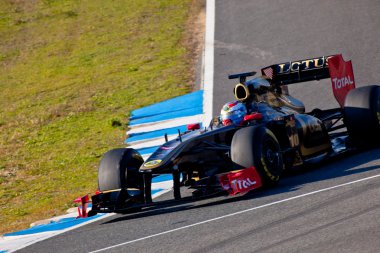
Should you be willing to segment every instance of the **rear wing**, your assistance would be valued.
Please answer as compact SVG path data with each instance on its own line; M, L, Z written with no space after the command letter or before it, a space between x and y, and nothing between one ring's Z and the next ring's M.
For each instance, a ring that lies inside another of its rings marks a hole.
M331 78L333 92L336 99L340 106L343 108L346 95L347 95L350 90L355 88L355 84L353 70L351 61L344 61L342 54L326 56L321 57L277 64L266 67L261 70L262 74L266 76L270 79L272 85L285 85L322 79Z
M329 56L325 56L303 60L284 62L286 63L275 64L261 69L262 75L266 76L270 79L272 84L277 85L286 85L294 83L305 82L315 80L325 79L330 77L328 65L328 59L332 58L334 55Z

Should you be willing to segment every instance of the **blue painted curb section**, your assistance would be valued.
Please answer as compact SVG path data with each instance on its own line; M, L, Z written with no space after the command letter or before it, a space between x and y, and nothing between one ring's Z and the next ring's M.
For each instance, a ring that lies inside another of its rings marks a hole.
M199 90L192 93L177 97L161 102L132 111L131 114L130 120L133 120L142 118L156 115L161 114L172 113L170 112L185 110L190 109L194 109L194 107L201 107L203 103L203 90Z
M6 234L3 236L12 236L23 235L32 234L51 231L56 231L65 229L88 221L91 220L98 218L105 215L106 214L98 214L98 215L87 218L83 218L77 219L74 217L68 218L64 218L58 221L51 221L51 223L47 224L39 225L23 230L11 233Z
M177 118L182 117L191 116L203 113L203 89L195 92L164 101L156 104L132 111L130 119L130 126L134 126L134 125L154 122Z
M203 106L191 109L187 109L179 111L172 112L164 114L151 116L144 118L134 120L131 122L130 123L131 127L133 125L149 123L177 118L182 117L197 115L202 113L202 107Z
M164 143L164 136L166 133L169 137L178 134L178 131L183 132L187 130L187 124L201 123L195 117L203 115L203 89L192 93L181 96L171 99L152 105L132 111L130 119L130 127L135 131L129 131L130 133L125 141L126 144L131 144L130 148L135 148L145 159L157 149L160 145ZM149 128L145 128L147 122L150 127ZM170 124L164 123L170 121ZM161 137L163 141L159 141Z
M165 181L172 181L172 179L173 179L171 174L164 174L157 177L155 177L152 179L152 183L157 183Z
M178 130L180 130L180 132L183 132L187 130L187 125L181 125L181 126L163 129L158 130L149 132L138 133L132 134L129 135L128 139L125 140L125 142L130 142L139 141L147 139L157 138L161 137L164 138L165 133L169 135L171 135L178 134Z

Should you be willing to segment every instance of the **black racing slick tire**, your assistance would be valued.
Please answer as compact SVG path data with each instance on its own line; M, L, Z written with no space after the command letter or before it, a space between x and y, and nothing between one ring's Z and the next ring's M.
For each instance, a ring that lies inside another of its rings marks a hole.
M279 180L284 169L284 165L280 146L278 141L274 134L267 128L260 126L253 126L240 129L233 136L231 147L231 161L242 167L246 168L254 166L260 175L262 180L263 184L268 186L276 184Z
M142 180L142 176L139 172L139 169L143 162L143 158L141 156L136 150L129 148L119 148L111 150L104 154L103 158L101 159L100 164L98 170L98 186L100 191L105 191L119 189L128 187L129 188L139 188L141 184Z
M380 141L380 86L373 85L371 86L365 86L354 89L349 92L346 97L344 107L344 120L350 136L355 145L361 147L367 147L375 145L379 145Z

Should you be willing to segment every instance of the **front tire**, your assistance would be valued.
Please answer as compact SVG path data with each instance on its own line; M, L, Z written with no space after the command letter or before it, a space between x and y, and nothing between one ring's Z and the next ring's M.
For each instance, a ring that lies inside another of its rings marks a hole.
M238 165L244 168L246 168L254 166L257 170L261 177L264 185L273 185L278 182L284 169L284 165L280 146L278 141L274 134L267 128L260 126L255 126L251 127L248 127L238 130L233 137L231 147L231 160Z
M98 173L98 186L100 191L105 191L118 189L125 188L139 188L142 184L142 177L139 172L139 169L143 162L143 158L141 156L136 150L129 148L119 148L108 151L103 157L100 162Z

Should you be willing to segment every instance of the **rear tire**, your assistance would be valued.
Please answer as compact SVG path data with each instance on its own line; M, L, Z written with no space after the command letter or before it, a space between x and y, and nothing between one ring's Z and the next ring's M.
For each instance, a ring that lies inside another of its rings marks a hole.
M142 181L142 176L139 172L139 169L143 162L143 158L141 156L136 150L128 148L121 148L108 151L103 157L100 162L98 173L98 186L100 191L104 191L125 188L140 188Z
M354 144L360 147L367 147L380 144L380 86L373 85L371 86L360 87L350 91L346 97L344 107L344 119L350 136Z
M252 127L248 127L238 130L233 137L231 147L231 158L233 162L242 167L246 168L254 166L260 175L264 185L273 185L278 182L284 169L284 165L280 146L278 141L274 134L267 128L259 126L254 126Z

